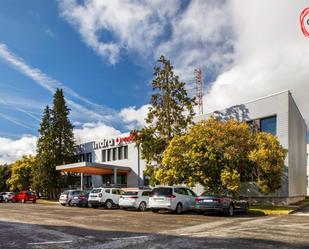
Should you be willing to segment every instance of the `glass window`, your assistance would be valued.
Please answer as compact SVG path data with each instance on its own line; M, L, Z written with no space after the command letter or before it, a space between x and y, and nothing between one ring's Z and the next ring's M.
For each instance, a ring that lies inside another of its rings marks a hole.
M113 148L112 150L113 156L113 160L117 160L117 153L115 152L117 152L116 148Z
M128 159L128 146L124 146L124 159Z
M106 150L102 150L102 162L106 162Z
M86 162L92 162L92 153L87 153L86 156Z
M276 116L271 116L273 117L269 117L260 119L260 131L263 132L267 132L273 134L271 135L276 135L276 129L277 123Z
M118 160L122 160L123 158L123 147L118 147Z
M108 149L107 152L107 161L111 161L111 149Z
M186 189L187 193L189 196L193 196L196 197L197 196L194 192L189 189Z
M172 188L168 188L161 187L153 189L152 194L151 192L151 196L167 196L172 195L173 191Z
M142 196L149 196L151 192L149 191L144 191L142 194Z
M106 189L105 191L106 193L110 193L110 189Z
M130 196L135 195L133 196L138 195L138 192L132 191L126 191L128 192L124 192L123 195L126 196Z

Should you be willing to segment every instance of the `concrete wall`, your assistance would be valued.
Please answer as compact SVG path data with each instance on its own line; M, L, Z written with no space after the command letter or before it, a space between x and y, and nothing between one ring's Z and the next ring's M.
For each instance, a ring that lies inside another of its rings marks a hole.
M289 173L288 177L289 181L289 197L306 196L307 180L307 129L306 124L295 102L289 93L289 145L288 149L289 161Z
M242 104L204 115L199 116L195 118L195 121L206 119L213 115L217 118L225 120L231 119L235 119L239 121L246 121L258 119L276 115L277 117L277 135L278 139L284 148L288 151L285 163L284 175L282 179L282 187L277 192L267 195L268 198L279 197L285 198L291 196L295 197L300 196L304 196L306 188L305 186L307 181L304 176L306 175L306 162L305 164L306 150L305 146L306 140L306 125L289 91L285 91L278 93L261 98ZM241 191L248 196L265 197L265 196L258 192L258 190L254 183L246 183L242 185Z

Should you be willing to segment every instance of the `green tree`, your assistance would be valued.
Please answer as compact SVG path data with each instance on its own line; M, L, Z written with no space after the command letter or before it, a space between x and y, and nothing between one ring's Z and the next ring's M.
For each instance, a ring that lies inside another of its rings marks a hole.
M6 164L2 165L0 165L0 192L7 191L8 191L10 186L7 184L7 180L11 177L12 170L11 172L11 166Z
M241 123L234 120L220 121L211 118L195 124L186 135L178 136L173 139L168 147L164 152L163 165L155 174L156 179L167 184L175 184L184 183L192 186L197 183L201 184L209 191L218 191L229 190L235 193L239 188L242 181L255 181L259 187L259 190L264 193L272 192L279 188L284 166L285 151L276 138L270 134L262 133L252 133L246 123Z
M58 170L57 172L55 166L74 162L75 142L73 132L73 126L68 118L70 110L66 105L62 89L57 89L53 97L53 106L51 110L46 106L39 131L40 135L37 144L37 155L39 163L33 172L33 185L36 189L48 194L50 198L56 198L61 187L64 187L64 177Z
M44 112L40 126L39 131L39 137L37 143L37 156L38 164L33 167L32 173L33 177L33 181L32 185L35 190L39 193L43 193L44 195L51 192L54 186L54 183L59 180L54 178L56 177L53 157L52 153L53 147L53 141L51 135L51 112L49 106L47 105L44 110Z
M35 156L34 156L28 155L30 156L23 156L22 159L18 160L14 163L11 166L12 173L10 178L7 180L7 184L10 185L10 190L13 191L19 191L28 190L31 188L32 180L32 176L31 171L32 173L32 167L33 167L37 164L37 160Z
M174 74L173 67L170 62L162 55L158 61L158 65L154 69L154 78L152 82L153 93L151 97L151 105L146 120L146 126L141 131L141 136L142 158L146 160L147 164L147 168L145 174L151 177L151 183L153 184L154 176L157 169L161 164L164 151L173 137L177 135L184 134L187 130L188 126L192 124L192 120L194 115L193 107L195 103L193 98L188 97L185 87L185 83L179 80L179 77Z

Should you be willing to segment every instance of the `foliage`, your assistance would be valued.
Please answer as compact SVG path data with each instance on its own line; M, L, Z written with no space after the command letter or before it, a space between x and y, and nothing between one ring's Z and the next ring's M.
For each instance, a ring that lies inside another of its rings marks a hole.
M0 189L1 193L3 191L8 191L10 186L7 184L7 180L11 177L12 170L11 172L11 166L6 164L2 165L0 165Z
M55 193L61 186L65 182L59 171L56 171L56 166L68 163L72 163L74 160L75 144L73 132L73 126L68 117L70 109L66 105L62 89L57 89L53 97L53 106L50 110L48 106L46 106L42 119L39 131L40 135L37 144L37 155L39 163L33 172L33 185L35 189L49 194L51 198L51 193Z
M268 133L263 132L257 133L256 140L256 148L249 153L249 159L256 164L257 168L257 184L261 192L264 193L274 192L275 190L279 189L281 185L281 181L283 173L283 168L286 151L282 147L276 137Z
M279 188L284 166L285 151L279 143L276 137L265 133L252 133L246 123L241 123L234 120L223 121L219 121L213 118L203 121L194 125L186 135L176 136L171 142L164 153L163 164L155 176L157 181L166 184L177 184L184 183L190 186L199 183L204 186L207 190L216 192L226 190L228 190L235 193L240 186L240 181L256 181L260 191L264 193L272 192Z
M11 167L12 172L11 177L7 180L7 184L10 185L10 190L13 191L18 191L29 190L31 187L32 181L32 177L31 172L33 167L37 164L37 160L36 157L32 156L28 155L30 156L24 156L19 160L12 164Z
M163 56L161 56L158 61L158 66L154 67L154 78L152 82L153 93L151 97L151 105L146 120L146 126L141 131L141 136L142 158L145 159L147 164L146 175L150 176L150 182L154 184L154 176L157 169L152 166L160 166L162 161L163 153L166 148L173 137L177 135L183 134L187 131L187 127L191 124L194 114L193 107L194 103L194 99L188 97L185 87L185 83L180 81L178 77L174 74L173 67L170 62Z

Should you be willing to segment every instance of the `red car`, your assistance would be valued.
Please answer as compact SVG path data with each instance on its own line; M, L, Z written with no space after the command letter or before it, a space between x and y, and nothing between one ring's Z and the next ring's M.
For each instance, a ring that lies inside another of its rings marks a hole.
M36 194L34 192L28 191L24 191L17 193L14 197L14 202L21 202L26 203L28 201L32 201L30 202L36 203Z

